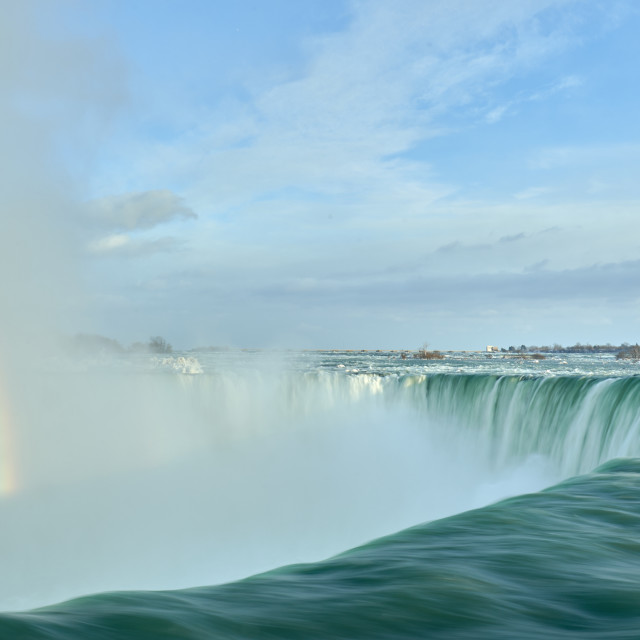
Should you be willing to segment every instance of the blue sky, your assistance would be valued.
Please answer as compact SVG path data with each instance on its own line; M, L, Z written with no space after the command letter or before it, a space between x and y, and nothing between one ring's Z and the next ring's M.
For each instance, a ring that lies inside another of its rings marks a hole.
M3 83L14 98L3 112L5 148L23 147L24 159L4 157L12 185L27 182L43 199L32 204L15 186L3 209L19 203L27 212L14 232L22 237L39 228L47 247L44 274L31 265L32 299L54 290L63 310L54 315L64 332L95 331L128 343L160 334L177 346L216 345L279 347L410 348L429 342L434 348L482 348L486 345L637 341L640 316L639 121L640 7L633 1L508 0L294 1L102 1L32 3L10 10L5 28Z

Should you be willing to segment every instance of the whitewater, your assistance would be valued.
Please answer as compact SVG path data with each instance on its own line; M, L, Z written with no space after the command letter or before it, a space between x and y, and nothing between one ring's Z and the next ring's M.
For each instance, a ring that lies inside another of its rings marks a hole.
M443 360L421 361L395 352L229 350L154 355L91 355L43 359L36 369L3 372L0 423L0 629L0 638L488 638L639 638L640 629L640 365L605 354L551 354L541 361L510 354L450 353Z

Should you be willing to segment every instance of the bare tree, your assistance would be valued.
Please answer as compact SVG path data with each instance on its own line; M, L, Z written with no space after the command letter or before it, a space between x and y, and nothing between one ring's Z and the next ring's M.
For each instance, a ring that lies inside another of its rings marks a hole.
M442 359L445 357L438 351L432 351L428 350L428 344L424 343L422 348L415 353L413 357L420 359Z
M150 338L148 345L149 351L153 353L162 353L164 354L172 352L172 347L165 339L160 336L156 336Z

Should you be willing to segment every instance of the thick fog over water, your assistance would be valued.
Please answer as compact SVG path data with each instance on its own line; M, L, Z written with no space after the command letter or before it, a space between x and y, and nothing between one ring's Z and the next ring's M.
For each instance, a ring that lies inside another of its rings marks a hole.
M87 593L117 589L165 589L223 582L293 562L315 561L406 527L483 505L503 497L541 489L568 475L589 469L612 456L633 454L637 424L632 403L626 410L609 381L623 385L634 365L605 356L555 355L543 361L451 353L444 361L402 360L398 354L233 352L154 356L46 355L27 372L16 370L21 385L3 419L3 482L0 509L4 525L0 534L0 557L3 568L0 605L3 609L28 608ZM600 432L610 406L616 406L617 432L609 445ZM560 401L579 391L575 404Z
M202 357L202 374L181 373L176 357L124 359L114 363L50 360L31 373L25 395L30 400L16 404L15 420L3 425L13 439L12 467L15 474L0 503L3 520L0 549L3 571L0 601L3 609L31 607L82 594L106 590L176 588L227 581L293 562L314 561L408 526L484 504L504 496L543 487L556 477L552 465L539 457L519 459L498 466L454 425L431 420L405 399L395 398L381 386L382 378L343 371L354 365L351 356L333 359L330 372L316 359L239 354L218 360Z

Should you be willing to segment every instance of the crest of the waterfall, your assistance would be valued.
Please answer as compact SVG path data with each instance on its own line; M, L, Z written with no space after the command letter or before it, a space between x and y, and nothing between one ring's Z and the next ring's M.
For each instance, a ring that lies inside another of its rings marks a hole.
M426 416L437 424L448 422L456 432L477 443L496 468L505 468L532 456L544 456L555 466L562 477L587 472L609 459L640 455L640 427L640 379L634 376L600 378L596 376L542 376L484 375L469 374L454 376L439 374L432 376L410 376L399 382L400 392Z

